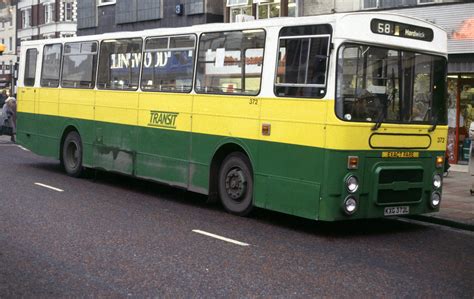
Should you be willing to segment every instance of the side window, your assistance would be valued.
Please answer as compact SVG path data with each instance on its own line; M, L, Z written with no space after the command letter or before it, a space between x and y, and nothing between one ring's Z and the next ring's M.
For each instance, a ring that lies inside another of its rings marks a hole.
M330 30L326 30L329 26L319 26L309 26L291 27L283 28L280 34L278 59L276 71L275 86L275 95L280 96L300 97L323 98L326 92L328 60L330 41Z
M61 86L68 88L94 88L95 84L97 57L97 42L78 42L76 43L66 43L64 47L64 53L62 75Z
M141 85L143 90L148 91L190 92L192 88L192 82L194 65L195 39L195 35L185 35L187 36L164 37L147 39L146 43L144 57L144 62Z
M60 72L62 44L53 44L51 45L45 45L43 51L43 59L40 85L43 87L59 87L59 80Z
M37 63L37 57L38 51L35 49L28 49L26 53L25 67L24 80L24 85L27 86L34 86L35 82L36 69Z
M139 76L142 57L142 38L135 38L133 39L107 40L102 42L100 50L98 74L97 85L99 89L137 90L139 83Z
M260 91L265 41L265 31L261 29L251 30L225 32L207 33L202 33L200 41L199 48L195 89L199 93L235 94L250 95L257 95Z

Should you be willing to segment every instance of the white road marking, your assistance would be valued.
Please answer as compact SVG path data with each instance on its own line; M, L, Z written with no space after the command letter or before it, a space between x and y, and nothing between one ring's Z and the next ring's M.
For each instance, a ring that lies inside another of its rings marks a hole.
M19 148L25 151L29 152L29 150L25 148L20 145L17 145Z
M251 244L249 244L231 239L214 234L207 232L199 230L194 229L193 232L204 235L221 240L238 245L243 246L248 246Z
M61 192L65 191L64 190L57 188L47 185L41 183L35 182L35 186L36 185L46 188L56 191Z

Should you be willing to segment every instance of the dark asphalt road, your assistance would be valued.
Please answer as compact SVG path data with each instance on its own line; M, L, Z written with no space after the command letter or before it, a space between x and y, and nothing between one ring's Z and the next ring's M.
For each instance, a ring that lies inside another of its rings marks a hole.
M56 297L66 296L201 297L310 297L319 296L358 297L474 297L474 234L434 225L390 219L329 224L314 222L265 211L258 211L250 218L241 218L227 214L217 205L204 204L205 197L164 186L113 174L97 173L94 178L74 179L63 174L57 162L36 156L13 145L0 142L0 298L41 296ZM250 244L242 246L198 234L192 230L201 230ZM39 186L35 182L65 190L60 192Z

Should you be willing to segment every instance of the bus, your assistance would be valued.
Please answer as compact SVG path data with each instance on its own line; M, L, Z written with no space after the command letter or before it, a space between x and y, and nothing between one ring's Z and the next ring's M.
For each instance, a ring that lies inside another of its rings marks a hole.
M446 90L447 56L447 34L436 25L417 19L394 14L364 12L292 18L283 18L228 24L213 24L32 41L22 42L19 77L17 138L19 144L37 154L58 159L68 175L79 178L88 167L155 181L203 194L221 202L225 210L233 214L246 215L256 207L322 221L372 218L437 212L440 206L447 131Z

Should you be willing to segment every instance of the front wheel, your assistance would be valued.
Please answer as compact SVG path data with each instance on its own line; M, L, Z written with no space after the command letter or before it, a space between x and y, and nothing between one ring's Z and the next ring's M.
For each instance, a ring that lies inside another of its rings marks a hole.
M81 137L77 132L73 131L67 134L67 136L64 142L62 150L62 158L63 166L65 171L69 176L76 177L80 177L83 173L84 169L82 163L82 155L83 151Z
M219 196L224 207L230 213L242 216L248 215L253 208L253 175L248 157L239 152L235 152L226 157L221 166L219 171L218 186Z

